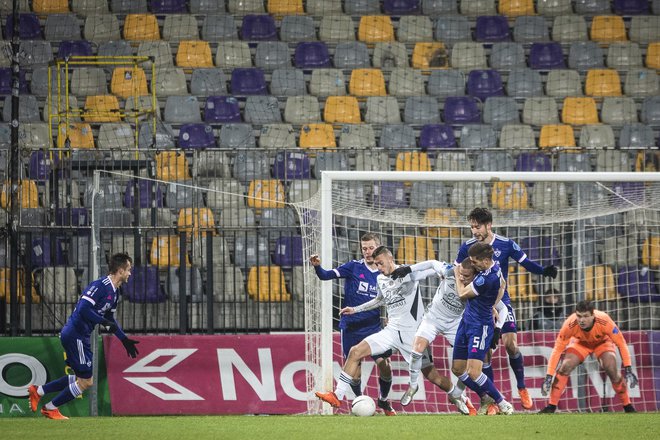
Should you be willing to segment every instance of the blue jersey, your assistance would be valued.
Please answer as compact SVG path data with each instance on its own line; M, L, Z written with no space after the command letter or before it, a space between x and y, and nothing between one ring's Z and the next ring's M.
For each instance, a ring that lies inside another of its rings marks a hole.
M477 274L471 283L472 289L476 296L468 300L463 314L463 318L468 324L493 325L493 310L499 291L503 274L498 262L494 262L491 267Z
M68 333L73 332L83 338L88 338L91 334L97 324L112 322L116 323L114 316L118 303L119 297L117 289L113 286L110 278L107 276L94 281L85 288L72 314L66 323L62 331L64 333ZM120 328L115 334L121 339L125 338L123 331Z
M502 273L505 280L508 279L509 258L512 258L530 272L536 274L543 274L543 268L538 264L528 259L526 254L514 240L495 234L492 243L490 243L494 251L493 259L498 262ZM477 242L477 238L472 238L461 245L456 258L455 263L460 264L464 259L468 257L468 250L471 245ZM505 304L510 304L510 298L507 290L505 290L502 300Z

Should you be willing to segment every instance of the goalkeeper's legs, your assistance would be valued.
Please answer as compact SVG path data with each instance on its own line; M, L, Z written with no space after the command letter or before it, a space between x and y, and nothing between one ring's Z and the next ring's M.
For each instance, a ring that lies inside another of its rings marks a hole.
M601 354L598 358L600 364L610 378L614 390L624 406L631 405L627 384L617 367L616 358L615 353L608 351Z

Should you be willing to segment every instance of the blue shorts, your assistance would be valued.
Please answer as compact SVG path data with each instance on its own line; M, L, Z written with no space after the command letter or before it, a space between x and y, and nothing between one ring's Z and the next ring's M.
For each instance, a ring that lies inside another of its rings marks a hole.
M365 338L382 330L380 325L365 327L356 330L350 329L341 329L341 342L344 359L347 359L350 349L361 342ZM375 360L382 358L387 358L392 355L392 351L389 350L385 352L371 357Z
M494 330L494 326L492 322L488 324L468 324L462 319L457 330L456 339L453 351L453 360L460 360L475 359L484 361L486 355L490 348Z
M503 325L501 333L503 334L508 333L517 333L517 328L515 312L510 303L505 303L508 310L508 314L505 322Z
M84 336L72 331L65 327L60 336L61 342L66 354L66 362L72 369L77 377L85 379L91 378L93 374L92 365L92 354L89 336Z

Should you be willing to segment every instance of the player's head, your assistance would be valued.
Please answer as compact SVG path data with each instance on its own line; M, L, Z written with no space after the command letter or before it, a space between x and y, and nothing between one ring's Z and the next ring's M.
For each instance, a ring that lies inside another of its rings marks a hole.
M493 222L492 214L489 209L482 207L475 208L468 214L467 219L469 223L473 237L482 242L490 242L492 239L492 220Z
M575 311L577 319L578 324L582 330L587 330L593 327L595 317L593 312L595 308L592 302L585 300L577 302Z
M465 285L469 284L474 278L477 272L477 271L472 262L469 258L465 258L460 264L456 270L458 271L458 275L462 281Z
M381 243L379 235L374 233L366 233L361 236L360 242L361 246L361 250L363 257L368 264L373 264L374 260L373 255L374 250L379 247Z
M494 254L494 250L490 244L479 241L471 245L468 251L468 256L472 263L476 271L482 271L490 267L493 262L492 258Z
M111 256L109 262L109 273L114 276L114 281L118 282L120 285L128 281L131 274L132 264L132 260L130 256L126 253L116 253Z
M393 256L391 252L387 247L383 246L379 246L373 251L372 256L373 254L374 263L380 272L385 275L388 276L394 271L395 267Z

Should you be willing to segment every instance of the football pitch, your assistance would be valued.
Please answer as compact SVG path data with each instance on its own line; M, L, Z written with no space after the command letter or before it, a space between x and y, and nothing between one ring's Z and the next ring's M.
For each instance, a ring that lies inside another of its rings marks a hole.
M96 438L159 439L195 440L208 439L241 439L260 440L283 439L363 439L486 439L490 440L505 439L577 439L586 438L611 440L618 439L660 439L660 413L640 413L636 414L608 413L604 414L560 414L550 415L520 414L511 416L471 417L452 415L405 415L394 417L377 416L366 418L360 418L346 415L324 416L175 416L75 418L65 421L54 421L41 418L24 418L0 419L0 432L3 439L43 438L47 439Z

